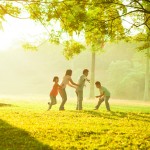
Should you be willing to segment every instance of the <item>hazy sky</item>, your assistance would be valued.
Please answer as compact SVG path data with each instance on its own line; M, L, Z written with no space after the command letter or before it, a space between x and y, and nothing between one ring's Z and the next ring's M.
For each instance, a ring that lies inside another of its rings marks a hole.
M39 41L41 40L39 39L48 39L48 35L51 31L53 29L57 31L60 30L60 26L59 22L53 22L52 21L51 26L47 27L43 26L39 21L39 23L35 23L35 22L29 19L18 19L11 17L7 15L5 16L6 22L3 22L3 30L0 30L0 42L1 40L0 47L0 51L8 50L14 42L15 41L29 42L36 45L40 45ZM74 34L74 39L78 41L84 42L84 37L81 33L80 36ZM69 37L65 34L63 34L63 36L62 40L67 40Z
M8 15L4 18L6 18L6 22L3 22L3 29L5 30L0 30L0 41L1 41L0 45L0 49L1 51L10 48L14 41L21 41L28 40L32 42L34 36L39 35L43 32L44 32L44 27L36 24L32 20L26 19L16 19L8 16Z

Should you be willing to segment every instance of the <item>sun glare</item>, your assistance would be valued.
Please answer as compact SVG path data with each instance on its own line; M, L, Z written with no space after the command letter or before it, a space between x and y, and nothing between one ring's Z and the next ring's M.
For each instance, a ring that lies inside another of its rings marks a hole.
M3 27L4 31L0 30L0 51L4 51L11 50L11 47L14 46L14 41L23 41L27 40L31 41L35 35L40 35L41 32L43 32L43 27L36 25L35 22L29 19L21 19L13 18L7 15L5 17L6 21L4 22L3 23Z
M12 44L12 40L13 40L10 34L10 32L9 34L6 30L6 32L0 31L0 51L5 51L10 49Z

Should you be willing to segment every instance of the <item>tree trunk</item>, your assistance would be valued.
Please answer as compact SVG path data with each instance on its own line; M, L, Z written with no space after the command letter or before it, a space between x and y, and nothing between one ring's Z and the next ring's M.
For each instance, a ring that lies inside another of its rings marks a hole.
M92 56L91 69L91 73L90 86L90 94L89 98L91 99L95 97L94 92L94 86L95 82L94 84L95 80L95 52L92 52Z
M149 68L150 66L149 61L150 51L149 53L150 47L147 48L147 49L146 67L145 78L145 83L144 96L144 100L150 100L149 96L150 96L149 92L150 92L149 90L150 86L150 79L148 78L150 78L149 74L150 76L149 72ZM148 28L146 28L147 33L148 37L148 41L146 42L149 42L149 35L150 33ZM147 7L145 8L149 10L150 6L150 4L148 3L146 3L145 7ZM145 20L147 20L150 16L150 14L145 14ZM150 42L149 45L150 46Z
M149 77L150 79L149 69L150 66L149 61L149 47L147 50L147 55L146 66L145 79L145 85L144 96L144 100L150 100L149 95L150 90L149 92L150 85L149 87L150 81Z

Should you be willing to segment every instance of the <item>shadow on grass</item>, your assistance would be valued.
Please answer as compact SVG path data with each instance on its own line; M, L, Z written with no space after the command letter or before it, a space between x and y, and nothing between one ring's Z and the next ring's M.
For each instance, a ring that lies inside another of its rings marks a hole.
M112 115L112 112L108 112L104 113L96 110L97 111L92 110L94 111L90 110L91 111L87 110L89 111L85 110L84 113L89 114L91 114L89 115L96 117L94 116L98 117L102 117L107 119L111 119L118 120L118 118L114 118L114 115Z
M0 150L7 150L5 149L14 150L52 150L52 148L47 145L45 145L37 140L33 137L29 135L29 133L21 129L14 127L0 119L0 140L1 138L0 145Z
M133 113L127 112L108 112L92 111L84 111L84 113L92 115L92 116L101 117L108 119L118 120L122 118L127 118L131 120L142 121L146 122L150 122L150 116L147 112L146 114L142 113L138 114L140 113L135 113L131 112Z
M10 104L0 103L0 107L9 107L14 106Z
M125 118L125 117L131 120L142 121L146 122L150 122L150 115L147 113L143 114L145 113L140 113L126 112L128 113L122 112L112 112L112 116L113 115L119 118Z

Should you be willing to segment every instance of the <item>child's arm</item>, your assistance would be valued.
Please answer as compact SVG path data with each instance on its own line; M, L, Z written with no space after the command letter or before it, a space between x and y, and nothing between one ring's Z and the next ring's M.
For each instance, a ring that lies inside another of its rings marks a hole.
M63 87L61 86L57 83L58 90L59 89L61 89Z
M76 90L77 86L71 85L73 84L68 83L69 86L75 88Z
M79 86L78 84L74 83L72 79L69 80L72 85ZM68 85L69 85L69 84L68 83Z
M100 95L95 97L98 98L102 98L104 96L104 92Z
M86 81L90 83L90 80L89 79L85 79L88 80Z
M59 88L62 88L62 86L58 85Z

